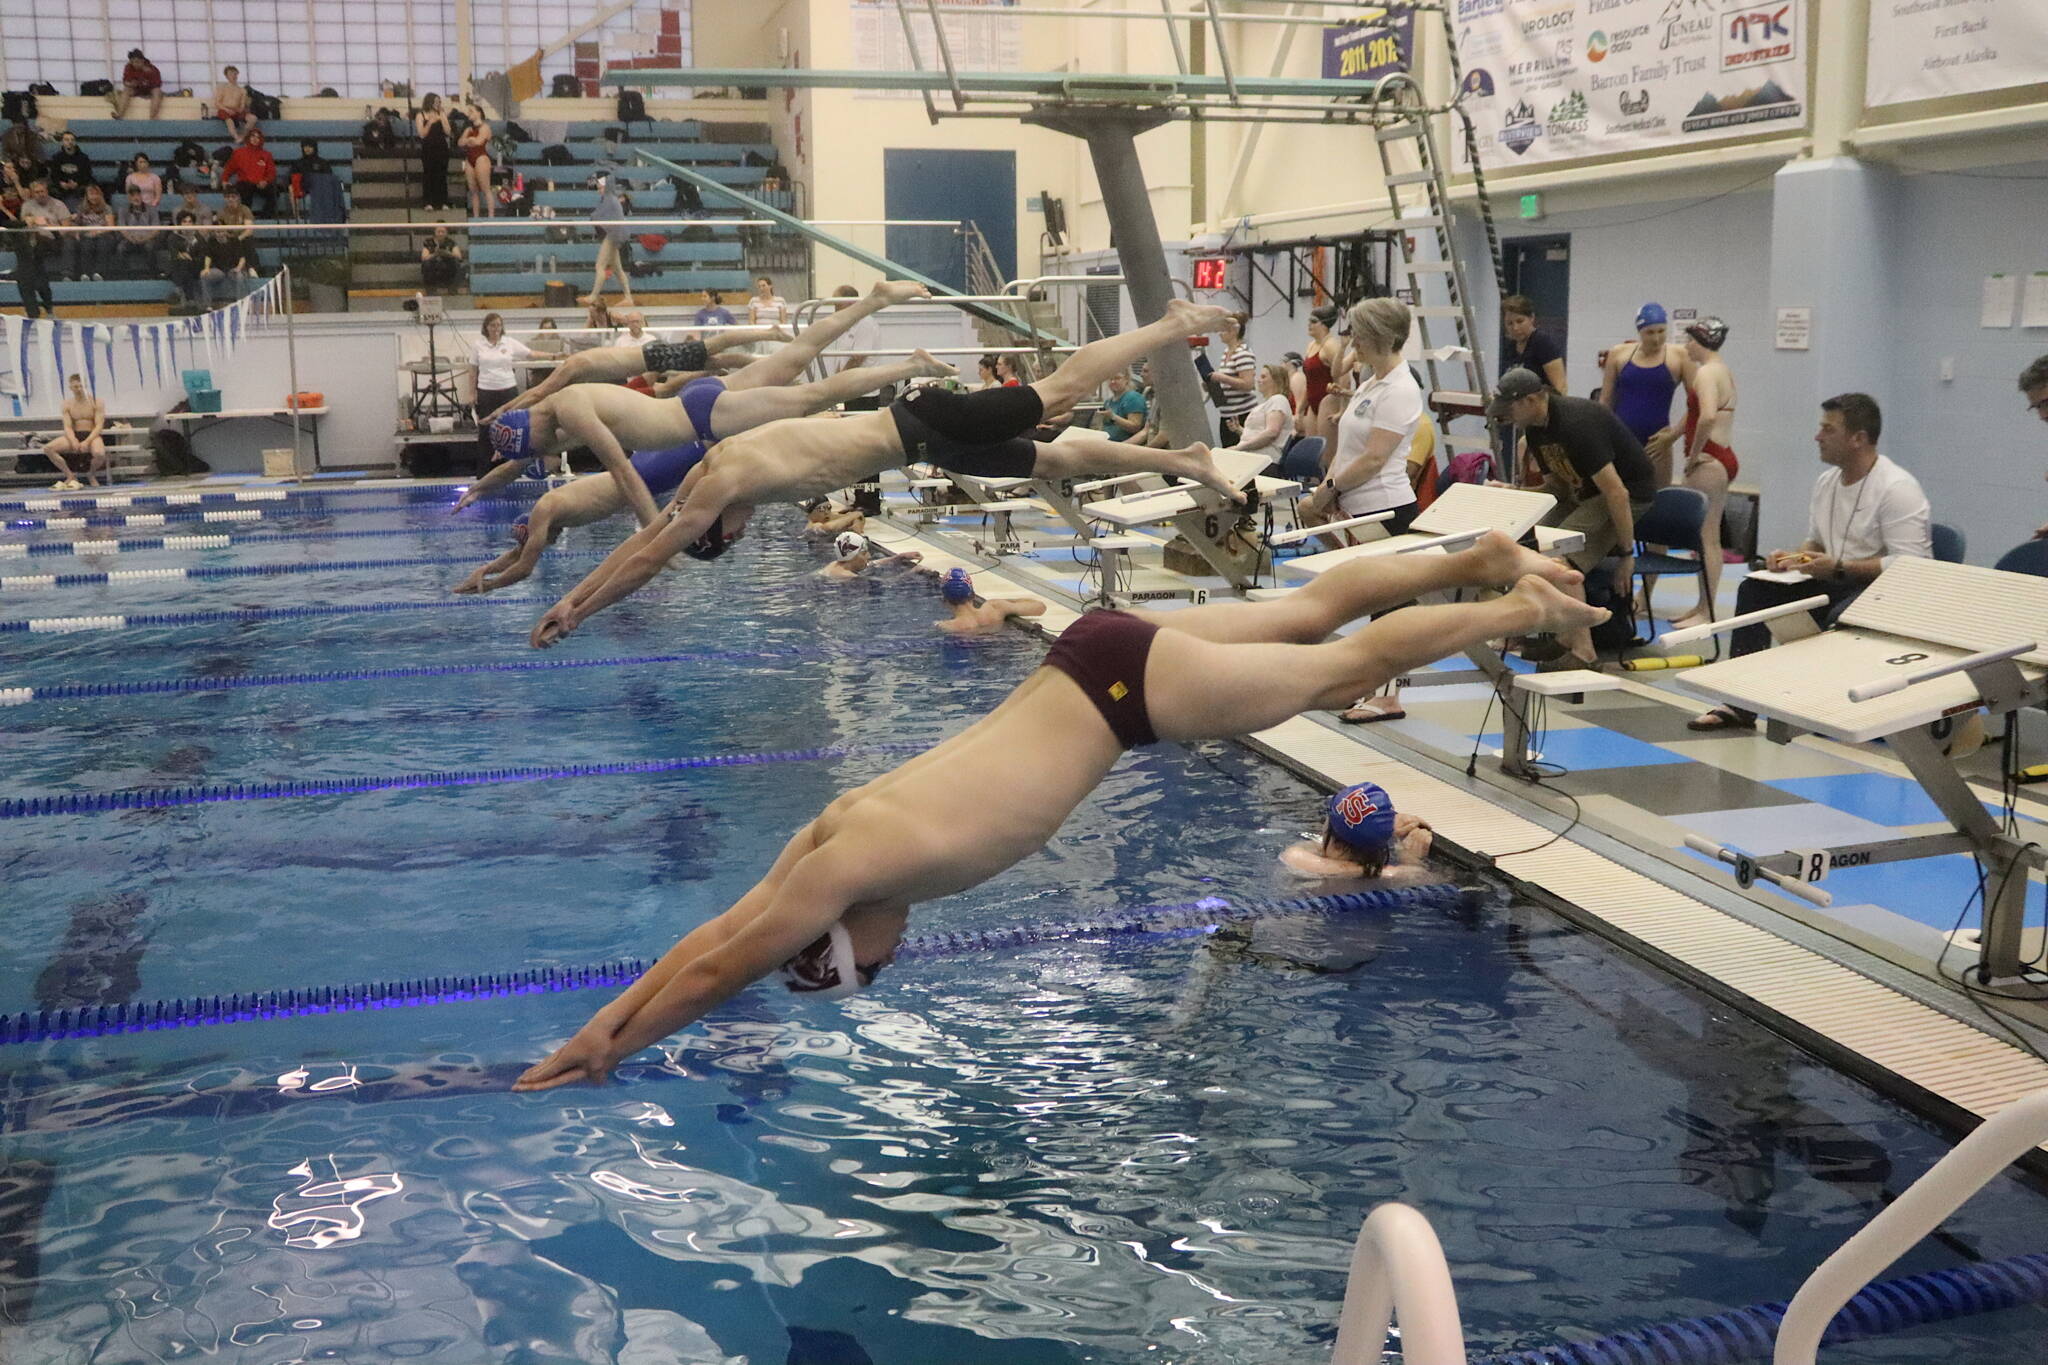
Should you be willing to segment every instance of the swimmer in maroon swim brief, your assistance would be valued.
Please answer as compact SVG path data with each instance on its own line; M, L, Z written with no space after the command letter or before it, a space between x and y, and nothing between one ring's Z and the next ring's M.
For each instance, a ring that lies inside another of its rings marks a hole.
M1121 610L1094 610L1085 614L1058 637L1045 658L1045 665L1059 669L1078 683L1125 749L1157 742L1146 706L1144 679L1149 652L1159 627Z

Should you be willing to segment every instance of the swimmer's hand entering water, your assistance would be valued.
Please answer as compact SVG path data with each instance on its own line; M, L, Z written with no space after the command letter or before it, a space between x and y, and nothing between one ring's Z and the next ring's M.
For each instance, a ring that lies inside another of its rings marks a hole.
M530 643L534 648L543 649L553 646L572 633L578 624L574 609L566 603L559 603L544 615L531 632Z
M616 1050L616 1035L624 1020L615 1023L601 1011L588 1024L548 1058L525 1071L511 1087L516 1092L545 1090L579 1082L605 1083L621 1058Z

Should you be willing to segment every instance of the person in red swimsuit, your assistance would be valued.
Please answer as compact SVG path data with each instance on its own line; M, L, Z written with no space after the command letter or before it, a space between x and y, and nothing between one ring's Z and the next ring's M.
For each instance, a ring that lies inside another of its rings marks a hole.
M1709 316L1686 325L1686 352L1697 373L1688 391L1688 415L1684 439L1687 453L1683 477L1686 485L1701 490L1708 498L1707 514L1702 527L1701 546L1705 560L1706 578L1701 601L1675 621L1676 629L1710 620L1710 605L1719 586L1723 557L1720 529L1727 492L1738 471L1740 463L1730 445L1736 401L1734 380L1720 353L1730 329L1721 319Z
M606 1078L623 1059L683 1028L754 982L777 976L790 990L833 998L859 990L893 959L914 903L951 895L988 880L1044 846L1130 746L1231 737L1258 731L1302 712L1344 705L1404 672L1484 639L1589 626L1608 615L1559 590L1579 575L1492 531L1470 550L1443 556L1395 556L1356 560L1273 602L1213 604L1166 613L1094 611L1067 628L1043 663L996 709L959 734L836 800L793 836L765 876L728 909L696 927L553 1054L521 1075L513 1089L531 1091ZM1409 606L1330 641L1338 627L1436 590L1512 585L1505 595L1485 602ZM962 794L994 792L1000 800L967 800Z
M1335 445L1336 421L1341 412L1341 403L1330 403L1328 412L1324 411L1332 379L1343 367L1344 339L1333 330L1340 311L1333 305L1324 305L1312 311L1308 325L1309 345L1301 364L1305 388L1302 402L1297 413L1297 427L1302 435L1324 437L1323 470L1327 470Z
M463 171L470 217L495 217L496 198L492 190L493 163L488 150L492 134L491 126L481 109L472 101L463 107L469 121L459 136L458 146L464 159Z

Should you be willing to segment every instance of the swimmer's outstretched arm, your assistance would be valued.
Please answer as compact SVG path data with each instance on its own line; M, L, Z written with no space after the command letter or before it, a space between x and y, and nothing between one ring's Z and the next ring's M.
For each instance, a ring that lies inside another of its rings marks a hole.
M581 1081L603 1082L620 1060L688 1025L796 955L845 913L846 901L803 865L818 845L811 825L790 840L767 875L724 913L691 931L618 997L605 1006L568 1043L515 1081L514 1091L541 1090Z
M522 471L522 462L500 461L475 482L469 488L450 509L451 513L458 512L478 501L490 496L499 488L518 479Z
M660 510L647 486L615 435L597 416L588 396L565 392L557 402L555 413L558 427L569 439L564 444L587 446L617 483L629 507L642 527L650 526L659 518Z
M643 361L640 349L606 346L570 354L538 384L524 391L492 413L483 415L484 422L503 413L527 408L571 385L588 382L624 383L642 372Z

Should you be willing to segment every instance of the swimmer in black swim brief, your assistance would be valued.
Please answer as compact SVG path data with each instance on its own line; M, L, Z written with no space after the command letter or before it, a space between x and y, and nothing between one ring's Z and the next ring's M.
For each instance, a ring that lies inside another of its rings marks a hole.
M1188 742L1253 733L1302 712L1336 707L1400 674L1489 638L1595 624L1607 614L1561 592L1578 574L1490 531L1472 549L1452 555L1356 559L1274 602L1211 604L1169 613L1095 613L1070 628L1060 651L972 727L836 800L791 839L764 878L722 914L696 928L552 1055L523 1074L513 1088L528 1091L607 1078L620 1061L683 1027L756 981L780 974L793 989L855 989L894 957L913 905L986 882L1045 845L1133 742ZM1485 602L1387 609L1432 592L1514 584L1505 595ZM1350 634L1328 641L1339 626L1383 612ZM1000 793L1000 800L963 799L967 793Z

